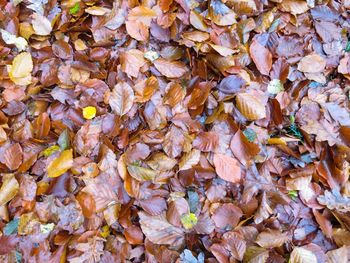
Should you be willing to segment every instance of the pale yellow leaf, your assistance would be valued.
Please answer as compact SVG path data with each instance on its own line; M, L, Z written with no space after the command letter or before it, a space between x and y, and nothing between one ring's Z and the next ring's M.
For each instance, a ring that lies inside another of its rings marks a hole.
M35 13L33 15L32 25L36 35L45 36L50 34L52 30L51 22L45 17L39 14Z
M19 184L14 175L15 174L4 174L2 178L3 183L0 189L0 206L2 206L4 205L15 197L19 190Z

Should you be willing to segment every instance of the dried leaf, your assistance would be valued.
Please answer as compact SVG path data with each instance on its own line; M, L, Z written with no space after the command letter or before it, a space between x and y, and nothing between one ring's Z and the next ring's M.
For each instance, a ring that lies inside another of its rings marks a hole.
M148 239L152 242L156 244L169 245L176 246L181 245L184 241L184 233L182 229L174 226L169 223L166 219L164 214L157 216L150 216L143 212L139 212L138 214L140 218L140 222L142 231Z
M241 180L241 169L237 161L234 159L226 155L215 153L214 156L213 160L216 172L220 178L233 183L239 183Z
M239 111L249 120L258 120L266 117L266 112L265 105L262 104L260 100L253 95L248 93L238 93L236 97L236 104Z
M282 233L278 230L274 230L268 229L270 230L262 232L257 236L256 243L262 247L266 248L270 248L279 247L288 242L289 240L290 242L290 236L287 232L283 233Z
M11 170L15 170L19 168L19 167L22 163L23 159L23 153L21 145L18 143L14 143L16 144L13 144L5 150L4 157L3 155L4 160L3 161L6 166Z
M192 149L189 153L185 153L182 157L179 162L179 170L185 170L190 169L199 162L200 158L200 151L195 149Z
M27 41L22 37L17 37L9 32L5 30L1 29L0 30L2 39L3 39L6 44L11 45L15 45L19 51L22 51L26 49L28 45Z
M301 247L295 247L292 252L290 256L290 261L294 263L318 263L316 255L312 252L311 251Z
M8 70L10 78L15 84L20 85L27 85L31 83L31 73L33 69L33 63L31 54L26 52L22 52L14 58L14 59L11 66L8 66Z
M119 115L122 116L126 114L132 108L134 100L134 92L133 90L128 83L124 82L121 82L116 85L112 91L112 92L109 99L109 104L114 112Z
M161 58L159 58L153 62L157 70L163 75L169 78L179 78L183 76L188 70L186 66L182 63L177 61L169 61L165 59Z
M71 148L70 150L66 150L60 153L60 155L49 163L48 168L47 166L48 177L53 178L60 176L69 170L73 165L73 152Z
M261 74L265 75L269 75L272 65L272 55L268 49L260 44L255 38L250 46L249 51L253 61L260 72Z
M52 30L51 22L45 17L43 15L36 13L34 13L33 16L32 25L36 35L45 36L50 34Z
M2 184L0 190L0 206L2 206L4 205L13 199L17 194L19 190L19 184L14 175L15 174L4 174L2 178Z

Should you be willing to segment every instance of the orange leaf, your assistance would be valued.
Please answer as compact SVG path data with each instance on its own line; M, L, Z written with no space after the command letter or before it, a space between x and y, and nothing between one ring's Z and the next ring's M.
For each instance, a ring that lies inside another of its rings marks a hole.
M239 183L241 179L241 169L238 162L234 159L226 155L222 154L214 154L214 156L213 160L216 172L220 178L233 183Z

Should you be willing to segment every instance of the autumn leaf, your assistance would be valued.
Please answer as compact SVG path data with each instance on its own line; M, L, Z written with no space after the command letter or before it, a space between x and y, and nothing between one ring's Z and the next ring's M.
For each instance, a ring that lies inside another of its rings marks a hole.
M253 61L260 72L261 74L265 75L269 75L270 70L272 66L272 55L268 49L262 45L255 39L250 46L249 51Z
M130 11L128 15L128 20L131 21L139 21L149 27L153 18L157 17L157 13L153 10L145 6L137 6L130 10Z
M241 179L241 169L237 161L233 158L223 154L216 153L214 156L213 160L216 172L220 178L233 183L239 183Z
M73 165L73 152L71 148L70 150L66 150L60 153L60 155L50 162L47 168L48 176L48 177L53 178L60 176L69 170Z
M88 119L93 119L96 115L96 108L93 106L86 106L88 107L84 107L83 110L83 114L84 118L90 120Z
M17 194L19 190L19 184L14 175L15 174L4 174L2 178L2 184L0 190L0 206L2 206L13 199Z
M161 58L159 58L153 62L157 70L163 75L169 78L179 78L183 76L188 70L186 66L182 63L178 61L169 61L165 59Z
M140 166L136 164L131 164L127 166L128 171L132 177L139 181L143 182L141 181L153 180L156 176L158 174L157 171L155 171L151 169Z
M148 28L143 22L139 21L126 21L125 23L128 34L133 38L139 41L143 42L148 40L149 36L149 30Z
M236 97L236 104L239 111L249 120L256 120L261 119L266 117L266 112L265 105L262 104L260 100L253 95L248 93L238 93Z
M154 216L150 216L143 212L138 213L140 220L141 228L146 237L152 242L156 244L168 245L172 245L174 246L182 244L184 241L184 233L182 229L172 225L166 220L165 215Z
M131 49L121 54L120 59L122 67L123 72L127 74L132 77L137 77L139 73L140 69L146 62L144 59L144 53L139 50L135 49Z
M317 73L323 71L326 65L326 60L319 55L317 54L311 54L313 55L309 55L302 58L298 65L298 70L303 72L310 73Z
M16 170L22 164L23 158L23 151L21 145L18 143L14 143L16 144L13 144L5 150L3 158L4 158L3 163L11 170Z
M14 59L11 66L8 66L8 70L10 78L15 84L20 85L27 85L31 83L31 73L33 69L33 63L31 54L27 52L23 52L19 54L14 58Z
M36 35L45 36L50 34L52 30L51 22L45 17L43 15L36 13L34 13L33 16L32 25Z
M134 92L130 85L129 84L125 82L121 82L116 85L112 91L109 100L109 105L111 106L112 110L116 112L118 115L122 116L126 114L130 110L133 105L134 99Z
M270 230L263 232L262 232L257 236L256 243L262 247L267 248L279 247L288 242L289 240L290 242L290 235L287 233L282 233L278 230L271 230L270 228Z
M198 220L195 214L191 213L190 213L183 215L181 218L181 222L184 228L187 229L191 229L197 224Z
M0 30L1 36L5 43L9 45L15 45L19 51L22 51L26 49L28 45L27 41L22 37L17 37L9 32L5 30L1 29Z
M200 151L195 149L192 149L189 153L185 153L181 159L180 158L179 165L179 170L186 170L191 168L199 162L200 158Z
M290 260L291 262L300 263L318 263L316 255L311 251L301 247L295 247L292 252L290 256Z

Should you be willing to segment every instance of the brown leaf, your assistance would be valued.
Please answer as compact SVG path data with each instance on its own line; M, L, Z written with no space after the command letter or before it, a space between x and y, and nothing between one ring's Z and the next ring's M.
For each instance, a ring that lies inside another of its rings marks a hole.
M230 144L230 147L235 157L244 165L250 164L253 160L252 160L260 151L260 149L258 145L249 141L243 133L239 130L238 130L233 137Z
M140 69L146 62L144 59L143 55L145 55L140 50L134 49L132 49L125 52L121 53L120 58L121 67L122 71L132 77L137 77L140 71Z
M249 120L258 120L266 117L266 112L265 105L263 105L261 101L253 95L248 93L238 93L236 97L236 104L239 111Z
M140 219L140 223L142 231L149 240L155 244L169 245L176 246L181 245L184 241L184 233L181 228L175 227L168 222L164 214L157 216L150 216L143 212L138 213Z
M2 176L2 184L0 190L0 206L2 206L13 199L17 194L19 190L19 184L14 175L15 174L6 174Z
M214 155L213 161L215 168L216 172L220 178L233 183L239 183L241 179L242 175L241 174L241 169L237 161L234 159L226 155L217 153L215 154Z
M228 227L234 228L238 224L240 219L243 214L243 213L240 208L230 203L226 203L221 205L213 212L212 218L215 224L218 228L226 229Z
M324 69L326 65L326 60L319 55L317 54L313 54L302 58L298 65L298 70L303 72L310 73L315 73L322 72Z
M282 234L279 230L275 230L269 229L269 230L262 232L259 234L256 240L256 243L265 248L270 248L279 247L286 243L290 241L291 237L290 236L287 232L283 233Z
M261 74L265 75L269 75L270 70L272 66L272 55L268 49L262 45L261 45L255 38L250 46L249 50L251 57Z
M84 187L81 191L91 195L94 199L96 208L96 213L101 212L108 206L114 204L118 202L118 199L115 193L110 185L106 183L100 183L94 180L95 181L91 181L88 185Z
M15 170L19 168L19 167L22 163L23 157L23 153L21 145L18 143L14 143L16 144L13 144L5 150L4 157L3 155L4 160L3 161L6 166L11 170Z
M110 96L109 99L109 104L114 112L119 115L122 116L126 114L132 108L134 100L134 92L133 90L129 84L125 82L121 82L116 85L112 91Z
M188 70L186 66L181 62L177 61L171 61L161 58L159 58L153 62L157 70L163 75L169 78L179 78L183 76Z
M143 42L148 40L149 36L149 29L145 24L140 21L126 21L125 23L127 32L131 37L139 41Z
M167 87L167 91L164 97L164 104L167 104L171 106L172 107L174 107L183 100L186 94L186 91L184 87L183 87L178 83L170 82Z

